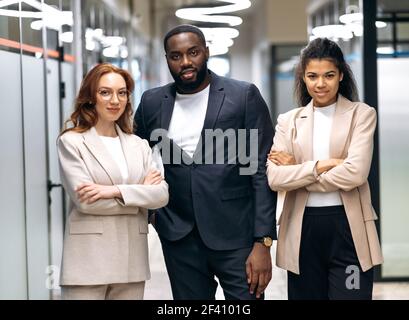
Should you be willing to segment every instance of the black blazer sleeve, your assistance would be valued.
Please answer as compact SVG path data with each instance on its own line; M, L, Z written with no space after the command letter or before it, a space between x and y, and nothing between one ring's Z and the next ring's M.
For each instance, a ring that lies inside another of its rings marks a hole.
M134 133L138 136L143 139L146 139L150 143L149 134L145 124L144 113L144 106L145 94L143 94L139 105L136 111L134 118Z
M266 165L267 157L273 142L273 130L271 118L266 104L259 91L255 85L251 84L248 89L246 98L245 125L247 130L252 129L258 130L257 138L258 148L257 159L252 159L257 165L257 172L252 177L252 182L255 208L254 237L269 236L277 240L276 227L276 210L277 194L269 189L266 173ZM251 144L255 141L250 141L250 137L248 133L247 149ZM251 154L249 149L247 154Z

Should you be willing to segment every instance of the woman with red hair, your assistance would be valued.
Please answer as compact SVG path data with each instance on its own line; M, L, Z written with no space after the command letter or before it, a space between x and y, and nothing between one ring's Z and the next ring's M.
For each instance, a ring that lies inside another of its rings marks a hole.
M148 225L147 209L154 209L165 206L168 201L168 187L160 172L153 169L152 152L147 142L132 134L132 109L130 95L134 88L134 81L128 72L109 64L100 64L93 68L84 78L75 105L75 109L68 122L72 122L72 127L65 129L58 140L58 152L61 176L64 187L70 198L70 213L65 232L61 278L62 298L79 300L88 299L142 299L146 280L150 278L147 241Z

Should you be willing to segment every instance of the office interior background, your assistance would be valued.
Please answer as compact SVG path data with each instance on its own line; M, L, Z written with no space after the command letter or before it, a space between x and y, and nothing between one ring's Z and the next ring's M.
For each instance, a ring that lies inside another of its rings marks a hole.
M356 76L361 100L377 108L379 118L373 162L370 178L374 206L379 214L379 229L385 262L376 272L376 281L381 284L394 283L405 284L409 279L409 118L409 0L263 0L241 1L189 0L34 0L22 1L0 0L0 90L2 118L0 129L0 299L59 299L58 278L67 208L67 199L60 185L56 148L56 141L64 122L71 112L75 96L84 74L98 62L109 62L129 70L137 83L133 97L135 109L144 90L172 81L165 61L162 39L168 29L181 23L192 23L204 28L211 52L210 68L218 74L255 83L260 89L269 106L273 123L279 114L295 107L293 96L294 67L298 60L300 51L313 37L328 37L337 41L342 48ZM236 5L239 11L226 14L221 23L206 21L192 21L193 13L181 8L216 7L221 8L229 3ZM156 287L155 276L162 267L155 264L161 247L151 231L152 281ZM147 293L150 299L171 298L155 287L150 291L148 282ZM409 285L404 292L409 299Z

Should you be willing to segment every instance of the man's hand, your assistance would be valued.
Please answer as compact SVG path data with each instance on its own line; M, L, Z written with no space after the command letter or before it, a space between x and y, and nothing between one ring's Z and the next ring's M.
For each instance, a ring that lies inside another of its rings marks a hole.
M296 163L294 156L288 153L280 151L270 151L270 153L268 155L268 160L269 160L278 166L295 165Z
M164 180L162 176L161 175L160 171L154 170L150 170L152 171L149 171L144 180L143 185L157 185L159 184Z
M105 199L122 198L121 192L117 186L107 186L89 183L85 183L80 185L76 190L77 195L80 202L90 204L94 203L100 199Z
M272 277L272 265L271 261L270 248L265 247L262 243L255 243L253 249L246 262L246 266L247 280L250 287L250 294L254 294L255 290L257 299L261 297L269 283Z

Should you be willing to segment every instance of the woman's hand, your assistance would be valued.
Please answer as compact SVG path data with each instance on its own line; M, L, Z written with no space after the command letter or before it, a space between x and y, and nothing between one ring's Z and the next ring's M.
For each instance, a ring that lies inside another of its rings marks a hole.
M328 171L342 164L345 161L342 159L329 159L327 160L321 160L317 162L316 169L317 174L320 175L323 173Z
M159 184L164 180L162 176L160 171L156 170L151 170L147 175L144 180L143 185L157 185Z
M117 186L107 186L89 183L87 183L79 186L76 190L78 198L81 203L85 203L90 204L94 203L100 199L106 199L121 198L122 196L120 191Z
M268 155L268 160L269 160L278 166L284 166L291 165L295 165L296 163L294 156L288 153L284 152L274 151L270 151L270 152Z

